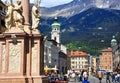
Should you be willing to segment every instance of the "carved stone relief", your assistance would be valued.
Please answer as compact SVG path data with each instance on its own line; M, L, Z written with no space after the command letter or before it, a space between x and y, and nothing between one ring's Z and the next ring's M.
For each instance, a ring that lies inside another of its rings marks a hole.
M38 51L37 44L34 44L34 47L32 47L32 73L36 73L37 71L37 64L38 56L37 58Z
M6 45L2 45L2 52L1 56L2 62L1 60L2 68L1 73L5 73L6 60Z
M9 72L12 73L14 72L19 73L20 71L20 65L21 61L20 63L21 59L21 54L22 56L21 51L21 43L17 43L17 44L10 43L9 48Z

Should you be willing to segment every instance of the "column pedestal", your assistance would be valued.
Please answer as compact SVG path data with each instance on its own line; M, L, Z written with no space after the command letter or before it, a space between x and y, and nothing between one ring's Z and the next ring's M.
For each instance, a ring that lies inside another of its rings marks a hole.
M48 80L46 76L45 77L43 71L44 67L44 52L43 47L44 47L43 43L44 35L38 34L33 34L29 33L29 34L23 30L19 30L14 27L2 34L0 34L0 83L48 83Z

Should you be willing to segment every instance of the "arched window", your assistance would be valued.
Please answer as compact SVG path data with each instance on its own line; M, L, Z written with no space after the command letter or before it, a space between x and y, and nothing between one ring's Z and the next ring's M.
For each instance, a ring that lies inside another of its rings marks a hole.
M56 37L54 37L55 42L56 41Z

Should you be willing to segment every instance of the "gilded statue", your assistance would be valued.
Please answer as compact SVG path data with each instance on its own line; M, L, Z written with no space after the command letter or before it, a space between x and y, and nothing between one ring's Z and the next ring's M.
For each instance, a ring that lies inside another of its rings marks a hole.
M22 10L23 11L22 9L21 0L17 0L17 3L13 4L12 1L13 0L10 0L10 2L8 6L8 9L6 13L5 24L6 28L10 29L12 27L22 28L23 22Z
M32 28L34 31L37 27L38 29L38 27L40 23L40 17L39 8L38 1L35 1L35 3L33 7L32 8Z

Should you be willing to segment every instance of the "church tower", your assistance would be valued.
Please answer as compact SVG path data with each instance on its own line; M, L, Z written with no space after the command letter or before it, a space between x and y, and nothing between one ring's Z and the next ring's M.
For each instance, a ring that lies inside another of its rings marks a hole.
M54 40L59 44L61 43L60 40L60 23L58 23L58 20L56 16L54 19L54 24L53 22L52 26L51 39Z
M111 47L115 46L116 44L117 46L117 39L116 41L115 37L114 35L111 41Z

